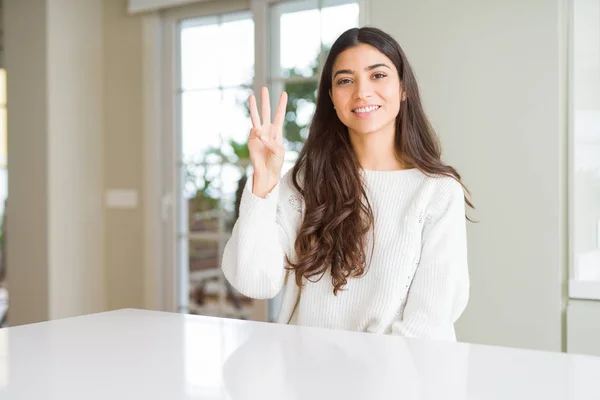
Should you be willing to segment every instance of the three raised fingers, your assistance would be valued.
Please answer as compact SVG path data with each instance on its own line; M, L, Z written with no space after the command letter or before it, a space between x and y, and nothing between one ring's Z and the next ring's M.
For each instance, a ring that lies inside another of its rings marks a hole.
M261 107L262 115L262 124L258 111L256 96L252 94L249 97L249 110L252 124L254 128L260 128L264 124L271 125L271 114L269 93L267 88L264 86L261 90L261 97L262 103ZM277 129L282 129L285 117L287 104L287 93L282 91L280 97L273 124Z

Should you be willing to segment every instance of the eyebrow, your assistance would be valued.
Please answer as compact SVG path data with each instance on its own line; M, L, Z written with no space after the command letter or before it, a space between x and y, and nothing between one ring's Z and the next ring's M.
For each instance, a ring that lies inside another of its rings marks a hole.
M384 67L385 67L391 70L391 68L387 65L383 63L377 63L379 64L374 64L365 68L366 72L377 68ZM342 69L337 71L336 71L334 75L333 74L334 79L337 75L342 74L353 74L354 72L353 70L347 69Z

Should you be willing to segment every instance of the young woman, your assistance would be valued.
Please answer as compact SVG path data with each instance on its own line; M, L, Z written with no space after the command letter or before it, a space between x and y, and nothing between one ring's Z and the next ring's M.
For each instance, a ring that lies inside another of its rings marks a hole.
M272 123L267 88L262 88L261 120L254 95L249 100L253 127L248 142L253 169L242 197L239 216L225 249L222 266L226 279L241 293L252 298L272 298L284 289L283 299L278 321L300 325L456 341L454 324L465 308L469 297L469 279L467 261L465 202L469 205L458 172L440 160L441 153L437 138L423 110L415 77L401 47L391 36L373 27L347 30L334 42L325 64L319 86L316 108L307 139L292 170L281 177L284 154L282 135L287 97L283 92Z

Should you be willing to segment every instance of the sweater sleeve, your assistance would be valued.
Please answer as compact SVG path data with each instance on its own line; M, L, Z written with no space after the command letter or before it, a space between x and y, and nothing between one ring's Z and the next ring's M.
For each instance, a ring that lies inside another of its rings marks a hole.
M464 310L468 302L470 286L468 268L464 194L461 184L450 178L441 178L440 186L432 201L423 229L421 253L421 257L408 293L402 319L393 323L392 333L408 337L423 337L431 339L455 341L454 324Z
M264 198L258 197L252 193L253 181L253 175L248 180L241 199L239 216L232 230L232 234L225 247L222 262L222 269L225 277L240 293L251 298L266 299L275 297L283 287L285 274L285 254L290 255L295 241L297 225L301 215L301 202L299 194L292 189L290 172L283 176L271 192Z

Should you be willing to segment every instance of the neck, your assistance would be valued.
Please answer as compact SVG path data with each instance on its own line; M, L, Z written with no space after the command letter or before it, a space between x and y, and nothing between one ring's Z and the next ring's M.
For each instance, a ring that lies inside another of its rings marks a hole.
M368 170L392 170L405 169L402 163L398 158L395 151L395 128L392 123L392 126L370 133L356 132L349 129L349 135L351 143L360 164L363 169Z

